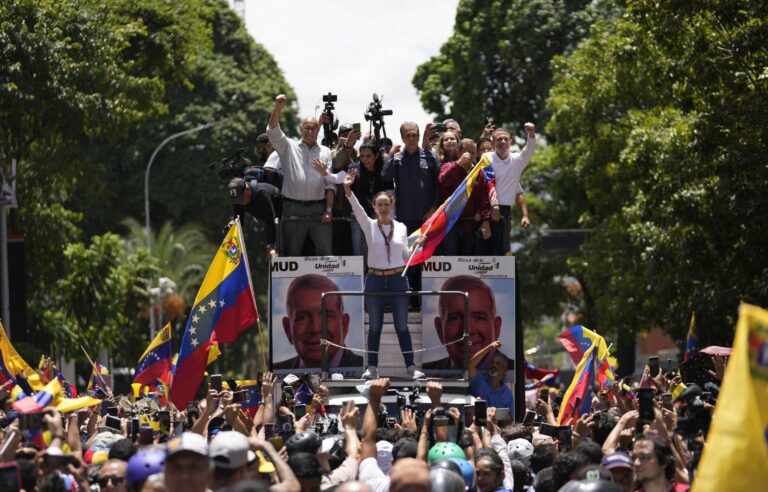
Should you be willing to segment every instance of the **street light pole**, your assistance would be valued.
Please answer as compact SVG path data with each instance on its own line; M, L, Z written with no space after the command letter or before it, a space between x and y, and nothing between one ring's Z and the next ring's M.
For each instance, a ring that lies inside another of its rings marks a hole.
M185 135L197 132L221 123L221 120L216 122L211 122L183 131L171 135L162 141L155 149L151 155L145 173L144 188L146 229L147 249L151 255L151 237L150 214L149 189L149 177L152 164L156 156L163 147L170 141ZM151 335L150 340L154 339L157 329L158 322L162 322L162 319L156 321L153 307L150 305L150 327ZM150 281L150 291L152 287L152 281ZM159 278L158 280L158 290L159 288Z

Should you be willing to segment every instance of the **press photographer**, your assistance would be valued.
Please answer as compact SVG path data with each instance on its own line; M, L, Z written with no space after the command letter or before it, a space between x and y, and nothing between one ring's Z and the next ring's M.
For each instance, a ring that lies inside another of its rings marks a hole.
M216 168L219 176L224 179L229 179L228 188L228 193L233 206L234 216L244 218L245 211L249 213L264 225L266 248L269 257L276 257L278 253L276 245L276 237L277 221L281 215L281 200L280 189L282 185L282 176L277 170L255 166L244 155L246 149L242 148L234 154L212 164L210 168Z

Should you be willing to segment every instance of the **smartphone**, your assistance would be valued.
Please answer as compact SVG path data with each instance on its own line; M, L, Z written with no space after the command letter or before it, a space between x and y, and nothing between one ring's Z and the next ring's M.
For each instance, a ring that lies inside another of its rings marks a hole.
M282 387L283 396L286 400L293 399L294 399L294 393L293 388L289 385L287 385Z
M435 133L444 133L448 131L448 128L446 124L442 124L442 123L434 126L434 129Z
M638 406L639 416L641 421L650 422L654 420L655 416L653 406L653 389L649 388L641 388L637 390L638 400Z
M531 410L527 410L524 417L522 421L523 425L531 425L534 423L536 416L536 412Z
M497 422L503 422L509 420L510 416L510 409L501 407L496 409L496 415L495 417Z
M140 421L138 417L134 417L131 421L131 438L135 440L139 433L140 425Z
M306 405L302 404L299 404L294 406L294 414L296 418L297 421L306 415L307 411Z
M557 438L559 431L559 426L552 425L548 423L542 422L539 428L539 433L543 435L549 436L553 438Z
M487 422L487 402L483 400L476 400L474 404L475 410L474 408L475 414L475 422L480 426L485 426Z
M267 439L273 446L276 450L279 450L283 448L284 444L283 438L281 436L277 435L273 435L273 437Z
M10 462L0 463L0 490L7 491L16 491L21 490L21 475L18 463L12 461Z
M651 356L653 357L649 357L648 366L649 364L650 373L651 377L657 377L660 371L660 366L659 357L657 356Z
M188 417L199 417L199 410L198 406L196 402L189 402L187 406L187 413Z
M280 437L284 440L286 440L295 434L295 430L293 422L293 418L289 415L279 415L277 418L278 426L278 433ZM276 449L279 449L276 445Z
M243 401L244 395L247 392L244 390L233 391L233 403L240 403Z
M170 417L170 412L166 410L162 410L158 412L159 431L163 433L169 433L171 426Z
M233 378L231 378L227 380L227 384L230 390L234 392L238 390L239 386L238 387L236 380Z
M218 392L222 392L222 378L221 374L212 374L209 379L210 384L212 388Z
M153 444L154 438L153 428L146 426L141 426L139 433L139 443L142 445L149 445Z
M353 123L353 131L360 133L361 131L361 124L359 123Z
M670 393L663 393L661 396L662 407L668 410L673 410L673 405L672 394Z
M549 403L549 389L547 388L541 388L539 392L539 399L543 400L545 403Z
M114 416L112 417L117 417L118 415L118 407L114 406L112 406L107 408L107 415Z
M121 419L117 417L111 415L107 415L105 425L111 429L117 430L117 431L121 430Z
M43 429L44 424L43 421L43 417L44 413L41 412L39 413L19 414L19 426L20 430L38 430Z
M474 422L475 412L475 405L464 405L464 424L466 427L470 426Z
M557 437L559 444L559 451L569 451L572 446L572 431L571 427L566 425L567 426L557 426Z
M275 424L273 423L266 423L265 422L264 427L265 440L270 440L275 434L274 435L274 430Z
M107 394L105 390L98 386L94 392L95 397L99 399L103 399L106 398Z

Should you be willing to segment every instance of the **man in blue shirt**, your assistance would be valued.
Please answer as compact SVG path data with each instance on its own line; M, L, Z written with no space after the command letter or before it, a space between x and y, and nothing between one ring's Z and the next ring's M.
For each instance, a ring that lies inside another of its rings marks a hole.
M441 165L439 159L429 150L419 148L419 126L412 122L405 122L399 127L404 146L403 150L392 155L385 161L381 177L387 181L394 181L395 189L395 205L396 219L406 225L407 233L410 234L419 228L440 205L440 188L438 180ZM421 290L420 265L408 269L409 287L413 290ZM414 297L410 300L412 308L418 306L418 298Z
M488 407L505 408L510 408L510 416L514 421L514 399L511 389L503 382L511 361L505 355L498 350L502 345L500 341L494 341L475 354L469 362L468 373L470 380L470 394L476 398L480 398L488 402ZM487 373L478 373L477 366L491 350L496 350Z

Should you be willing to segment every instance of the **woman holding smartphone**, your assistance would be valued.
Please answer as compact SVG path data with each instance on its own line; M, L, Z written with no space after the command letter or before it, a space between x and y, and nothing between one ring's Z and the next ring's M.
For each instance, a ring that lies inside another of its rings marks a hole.
M394 199L388 192L379 192L373 198L373 207L376 218L370 219L351 189L357 175L357 169L350 169L343 182L345 194L351 205L353 213L364 235L367 247L367 273L365 281L365 292L405 292L409 290L408 278L401 275L412 251L408 244L406 226L392 218ZM394 324L407 369L407 373L415 379L423 378L424 374L415 368L411 337L407 327L408 297L404 295L391 297L365 296L369 319L368 346L368 366L363 375L364 379L377 378L378 353L383 322L384 309L388 303L391 307ZM414 249L424 241L424 235L414 243Z

